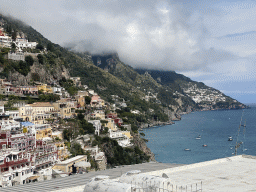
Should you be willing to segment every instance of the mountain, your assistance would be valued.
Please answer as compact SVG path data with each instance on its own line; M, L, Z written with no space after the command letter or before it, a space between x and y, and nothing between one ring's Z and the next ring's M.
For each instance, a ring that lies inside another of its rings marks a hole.
M18 84L32 84L37 80L46 83L61 82L71 76L77 76L81 77L81 82L97 92L103 98L110 103L114 103L113 95L117 95L119 99L124 101L130 110L138 110L148 119L152 118L156 120L167 121L168 119L167 112L179 113L193 110L219 108L235 108L244 107L244 105L214 89L206 86L202 83L196 82L184 76L173 71L163 71L143 69L135 69L121 61L116 53L112 53L99 55L92 55L89 53L80 53L69 51L73 47L65 48L51 42L31 27L18 20L0 15L1 24L11 37L22 36L30 41L38 43L35 49L26 49L27 52L34 53L34 62L30 67L27 62L23 63L6 59L7 53L12 48L1 48L0 59L1 77L6 77L10 80L14 81Z
M200 82L193 81L189 78L181 74L178 74L174 71L165 71L146 69L134 69L120 61L117 54L106 54L104 55L92 55L92 58L94 65L99 67L121 79L132 84L143 92L144 92L145 96L150 98L150 96L157 95L157 99L162 105L170 108L176 112L179 111L186 111L188 107L194 109L207 109L230 108L237 108L246 107L243 104L222 93L216 89L206 86L204 83Z

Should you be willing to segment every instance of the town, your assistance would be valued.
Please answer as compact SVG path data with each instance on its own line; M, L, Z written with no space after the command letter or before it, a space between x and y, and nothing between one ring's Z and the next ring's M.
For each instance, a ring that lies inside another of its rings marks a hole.
M8 81L1 79L1 94L4 98L1 104L0 111L1 125L0 129L1 179L1 184L3 187L17 184L24 184L36 180L52 179L53 174L56 178L58 175L62 177L72 172L74 165L78 167L80 171L88 171L92 167L86 155L79 155L72 158L68 159L72 155L69 151L64 141L70 140L72 145L79 145L84 151L88 152L97 164L98 169L106 169L106 158L104 153L97 146L91 146L90 142L93 133L94 135L106 134L111 138L116 140L120 146L125 147L133 146L131 142L132 137L130 131L132 127L128 124L123 124L122 118L118 118L117 113L113 111L113 107L106 102L92 90L88 89L78 92L72 99L63 87L50 86L38 83L38 86L19 86L15 87ZM64 123L80 115L93 127L92 134L86 134L80 129L81 134L74 138L63 137L63 132L66 133L68 129L76 128L72 124ZM29 104L22 100L17 100L17 98L27 97L27 95L38 96L38 92L45 94L56 94L61 98L53 102L36 102ZM79 77L70 79L80 85ZM89 108L91 112L86 111ZM106 114L105 111L111 111Z

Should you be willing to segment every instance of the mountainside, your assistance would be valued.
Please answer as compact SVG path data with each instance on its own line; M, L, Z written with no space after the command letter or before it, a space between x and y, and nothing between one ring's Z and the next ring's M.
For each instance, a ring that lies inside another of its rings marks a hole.
M93 55L92 58L94 65L99 67L120 78L127 82L131 83L145 94L145 98L155 99L164 106L168 107L176 112L184 112L188 110L205 109L232 108L238 108L245 107L243 104L225 95L219 91L213 88L206 86L204 83L200 82L193 81L189 78L177 73L173 71L164 71L144 69L134 69L121 62L116 54L106 54L104 55Z
M9 33L12 36L19 34L23 34L29 41L34 41L38 43L36 50L26 50L35 54L33 57L35 62L29 67L26 63L27 72L22 67L22 63L5 59L1 61L1 76L13 81L15 80L17 84L32 84L35 80L39 80L45 83L59 82L63 77L68 78L71 76L80 76L82 84L86 84L89 88L94 90L106 100L114 104L112 95L117 95L126 102L129 108L138 110L142 113L151 111L149 116L165 121L168 119L164 115L168 110L176 112L184 112L187 110L196 110L202 108L219 108L240 107L244 105L228 97L216 90L208 87L202 83L195 82L184 76L171 71L162 71L142 69L134 69L120 61L117 54L91 55L88 53L77 53L68 51L68 49L52 43L31 27L19 21L7 17L1 16L5 23L3 26ZM6 48L1 48L1 57L6 59L7 55Z

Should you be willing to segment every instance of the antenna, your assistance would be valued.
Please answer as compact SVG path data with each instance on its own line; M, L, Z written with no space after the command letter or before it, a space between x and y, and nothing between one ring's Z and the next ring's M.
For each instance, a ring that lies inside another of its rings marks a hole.
M240 131L242 121L244 110L243 110L240 122L238 130L236 143L235 148L235 155L237 155L237 150L240 146L242 143L243 142L239 142L238 144L238 139Z
M245 143L244 145L245 141L245 137L246 125L246 120L245 118L245 122L243 126L244 127L243 132L244 139L243 142L243 151L245 151L244 147Z

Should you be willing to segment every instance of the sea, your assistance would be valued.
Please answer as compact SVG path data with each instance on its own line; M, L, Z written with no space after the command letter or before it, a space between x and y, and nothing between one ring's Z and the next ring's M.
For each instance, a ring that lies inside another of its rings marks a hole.
M158 126L145 129L141 131L145 134L144 138L148 140L147 145L155 155L156 161L164 163L187 164L195 163L227 157L230 157L236 154L256 155L256 107L252 107L248 109L225 110L203 111L198 111L183 115L181 121L175 121L175 124L170 125ZM233 141L228 141L230 136L232 137ZM237 146L237 150L235 150L235 146Z

